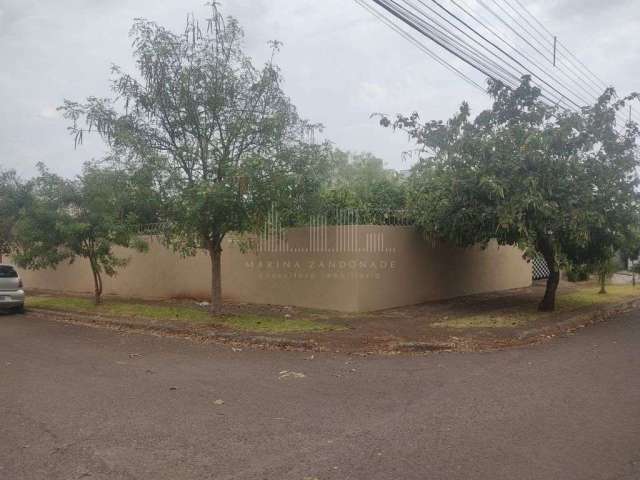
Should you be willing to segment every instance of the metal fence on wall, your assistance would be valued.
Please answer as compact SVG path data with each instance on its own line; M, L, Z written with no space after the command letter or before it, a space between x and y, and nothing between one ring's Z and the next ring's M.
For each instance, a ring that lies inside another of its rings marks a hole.
M533 280L539 280L548 278L550 274L550 271L546 262L542 256L537 256L533 258L532 264Z
M308 220L294 226L303 227L317 227L318 225L335 226L378 225L383 226L408 226L413 225L413 221L407 210L382 210L360 209L337 209L309 216ZM167 233L171 228L170 222L159 222L157 223L144 224L136 226L136 232L140 235L158 236ZM270 212L265 220L265 225L259 230L262 232L285 228L281 223L280 217L275 209Z

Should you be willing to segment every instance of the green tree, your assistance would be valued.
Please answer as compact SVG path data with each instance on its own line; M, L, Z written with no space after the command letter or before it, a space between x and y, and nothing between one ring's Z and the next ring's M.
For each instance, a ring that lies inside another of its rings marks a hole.
M632 273L632 284L634 288L636 285L636 277L640 272L640 263L633 263L630 268Z
M382 160L369 153L351 153L335 149L332 155L332 168L328 183L323 192L324 209L330 212L349 209L358 210L361 222L379 222L383 218L384 213L405 208L405 190L403 180L395 170L385 168Z
M590 225L588 239L580 244L570 243L565 246L569 268L594 273L598 276L601 294L606 294L606 280L623 267L617 255L627 258L630 254L636 259L640 240L637 233L638 219L631 211L628 217L622 215L617 211L601 217L596 225ZM624 225L623 229L615 227Z
M243 31L235 19L223 17L212 3L212 15L203 28L191 17L183 33L175 33L144 19L136 20L131 31L138 76L129 75L114 67L113 91L117 100L90 97L84 104L66 101L62 109L66 117L73 122L71 129L77 144L88 131L97 131L119 157L130 163L152 166L160 180L169 243L178 251L189 256L199 249L207 250L211 261L211 303L213 311L221 305L221 259L223 238L230 232L246 232L256 228L274 203L293 218L305 202L294 204L296 198L318 188L326 145L314 145L306 141L316 126L303 121L282 89L281 73L273 60L280 44L272 42L273 56L262 68L256 68L243 51Z
M32 269L54 268L63 261L74 262L76 258L88 259L94 282L95 303L100 304L103 290L103 275L114 276L119 268L126 266L128 259L115 255L113 247L118 246L144 251L148 245L136 236L135 226L139 225L139 220L132 208L130 200L135 191L129 176L120 171L100 168L90 164L85 165L82 175L71 181L53 174L40 164L40 175L33 180L32 198L16 223L16 234L19 239L15 253L16 262L23 268Z
M9 254L13 249L17 240L14 229L21 212L25 207L29 200L29 184L24 182L19 178L14 170L0 170L0 263L2 262L3 256Z
M636 277L637 269L640 268L638 261L640 254L640 221L638 221L632 230L631 236L627 238L624 244L620 250L620 253L624 269L632 272L632 285L636 287Z
M457 114L447 122L437 121L421 123L417 114L381 119L382 125L406 130L423 149L423 157L413 170L409 190L409 204L418 225L428 234L461 246L485 244L493 238L503 245L517 245L530 255L537 252L545 258L551 272L539 310L554 310L561 264L578 259L578 251L588 252L590 239L600 252L610 251L616 247L616 238L623 238L632 225L627 222L638 211L637 174L638 161L636 144L638 126L630 122L620 134L616 129L616 112L637 95L616 100L613 89L606 90L596 104L576 113L547 105L540 100L540 89L532 86L528 77L524 77L519 88L511 89L498 82L490 81L488 91L493 99L492 107L471 120L469 105L464 103ZM596 242L594 237L597 232L603 233Z

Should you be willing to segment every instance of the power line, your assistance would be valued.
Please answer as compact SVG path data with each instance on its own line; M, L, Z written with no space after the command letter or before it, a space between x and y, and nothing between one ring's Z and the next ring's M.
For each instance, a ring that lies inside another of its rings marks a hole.
M438 63L453 72L468 83L483 92L485 92L485 88L465 74L459 69L452 65L430 49L422 42L421 42L387 18L365 3L364 0L355 0L359 5L399 34L404 38L412 43L421 50Z
M513 65L508 62L502 57L488 47L481 41L469 34L456 24L421 0L418 0L422 5L452 26L461 33L501 62L505 64L510 68L514 69ZM497 48L497 45L493 44L485 37L468 25L450 11L437 2L435 2L437 6L443 10L455 20L467 27L482 40ZM515 76L516 83L519 83L522 72L520 74ZM423 15L425 13L417 9ZM530 61L526 57L524 61ZM527 72L529 70L522 65ZM514 58L513 60L517 62Z
M560 46L567 52L558 51L558 56L567 62L562 62L576 77L575 79L569 76L563 69L558 67L557 70L576 85L584 92L593 97L592 103L596 101L602 93L601 87L590 77L595 77L606 88L608 88L604 81L595 75L591 70L563 45ZM549 50L549 46L544 42L545 36L533 23L507 0L502 0L502 2L518 15L542 40L538 39L514 17L502 7L498 4L497 0L490 0L495 4L517 24L526 34L530 35ZM557 39L541 22L526 9L519 0L516 2L524 12L543 28L550 38ZM624 124L628 121L622 115L617 114L617 119ZM570 55L575 61L567 57L566 54ZM483 0L478 0L481 4ZM451 0L454 4L455 0Z
M561 45L556 36L551 33L548 29L519 2L520 9L514 7L513 3L503 0L503 3L509 7L513 11L534 31L537 36L531 35L539 42L545 44L545 35L548 35L549 39L553 38L556 46L556 53L559 60L561 59L574 74L583 75L587 78L582 79L584 83L595 91L596 98L599 97L606 85L602 82L603 87L596 82L592 77L592 72L585 72L583 63L577 64L569 57L567 57L567 52L573 56L574 55ZM546 34L539 29L535 24L530 21L528 17L530 17L541 26L545 30ZM523 10L525 14L521 13Z
M541 40L536 39L541 46L549 51L548 45L545 41L545 35L541 33L535 25L530 22L528 18L524 15L522 15L518 9L514 8L512 3L507 2L503 2L513 11L531 28L536 32L538 36ZM549 34L549 39L555 38L555 35Z
M543 58L546 58L546 55L542 52L535 46L532 44L511 26L512 25L497 14L482 0L475 0L504 25L515 34ZM493 1L493 3L504 11L497 2ZM510 17L512 21L514 21L513 17Z
M512 23L506 21L502 18L482 0L477 0L479 4L483 6L487 10L509 29L515 34L544 59L547 59L546 55L537 48L526 38L512 26ZM511 21L521 27L523 27L517 20L499 4L495 0L491 0L499 9L511 19ZM585 100L585 98L576 94L569 89L557 79L554 80L559 83L564 88L571 92L575 97L586 104L592 103L591 99ZM564 72L560 71L564 76L574 83L576 82ZM586 92L589 97L593 94L586 90ZM583 85L578 86L585 92Z
M423 1L399 0L371 0L397 20L430 39L440 47L488 77L499 81L512 88L518 86L522 76L526 73L532 76L535 83L548 87L547 91L542 90L542 98L554 105L564 104L564 108L580 111L592 103L593 87L586 81L593 82L589 77L583 78L583 69L576 66L575 62L567 61L567 71L563 68L547 69L509 42L491 26L454 0L448 0L475 22L515 53L510 53L437 0L431 0L444 14ZM530 48L545 62L551 63L549 57L531 41L534 41L548 52L550 47L545 42L544 34L524 15L506 2L509 7L522 21L506 10L495 0L491 0L512 22L508 22L482 0L475 0ZM356 2L445 67L451 69L459 76L480 89L477 83L424 45L387 17L365 3L366 0L356 0ZM574 86L587 95L588 100L551 73L557 71ZM548 32L546 28L517 1L521 8ZM514 28L514 24L521 29L522 33ZM567 54L574 55L565 48ZM564 53L557 56L566 57Z
M452 3L484 28L492 33L498 39L506 45L512 50L519 53L521 51L506 40L504 35L496 33L492 26L488 26L491 22L477 13L472 13L469 9L464 7L456 0L448 0ZM549 58L544 54L542 58L546 61L553 57L553 53L557 53L558 61L560 56L564 57L561 51L555 52L551 50L543 34L523 15L506 0L502 1L530 26L543 40L534 38L537 42L545 48L549 54ZM571 72L579 77L585 74L575 67L571 61L566 62L567 67ZM581 85L577 80L569 76L563 69L557 68L561 73L573 83ZM601 94L600 87L596 87L596 93L589 92L589 95L595 95L597 97ZM531 33L525 28L515 19L514 20L527 34ZM549 39L556 39L553 35L549 33ZM592 81L589 77L587 80Z
M553 49L544 41L544 37L541 39L534 35L516 18L511 14L495 0L491 0L498 8L510 18L512 22L516 24L526 34L531 36L531 38L544 48L549 55L549 58L553 58L553 64L556 69L585 93L590 97L594 95L593 91L584 86L589 84L584 79L580 78L580 73L578 72L575 79L572 77L562 69L558 67L557 40L556 36L552 37L555 45ZM513 6L511 3L503 1L506 5L518 15L526 20ZM536 49L543 59L547 59L545 54ZM531 46L531 43L524 39L527 44ZM595 95L597 97L601 92L598 91ZM509 25L510 29L515 32L515 30ZM525 22L529 25L532 25L528 22ZM539 32L534 29L537 34ZM576 75L576 71L572 72Z
M424 27L428 28L433 33L445 41L449 41L458 51L467 55L476 61L481 62L484 67L492 72L494 78L498 78L509 84L517 84L519 81L519 77L506 69L499 62L507 63L505 61L485 47L485 49L495 57L497 61L489 58L483 53L471 46L457 34L452 32L445 27L438 21L425 16L423 12L414 5L409 5L419 14L423 16L421 17L403 7L399 7ZM458 29L468 37L469 35ZM394 0L390 0L395 4L398 5ZM512 66L507 64L508 68Z
M565 59L564 53L559 51L557 37L549 34L549 38L547 39L545 34L540 31L537 26L533 23L518 9L510 2L503 0L503 3L524 21L527 27L523 26L517 19L513 19L523 31L530 35L538 44L543 45L550 51L550 48L545 40L553 40L554 42L554 50L550 52L558 59L555 65L559 71L563 72L565 71L559 67L560 61ZM587 76L587 78L580 78L585 74L579 69L567 58L566 66L569 71L576 76L575 83L581 80L580 85L583 85L583 91L587 91L591 95L599 96L602 92L599 86L593 83L593 80ZM565 61L561 63L565 66Z
M516 63L518 67L522 68L525 72L519 72L521 75L511 73L519 82L519 77L524 73L528 73L537 79L541 83L548 87L565 102L570 109L572 104L574 108L579 110L583 107L547 80L543 74L536 73L529 67L525 65L494 42L488 39L467 23L449 10L444 7L436 0L431 0L437 5L478 36L508 58L511 61ZM396 14L393 9L385 4L392 3L398 8L405 10L394 0L372 0L376 3L392 13ZM424 14L419 8L413 6L413 8ZM538 69L537 65L529 60L527 60ZM404 0L404 3L411 3L407 0ZM561 87L566 89L566 85ZM423 4L425 3L419 0Z
M492 34L495 38L517 54L527 59L527 61L531 62L531 60L523 54L521 50L517 48L506 40L503 35L498 34L495 29L488 25L489 21L478 18L478 15L470 11L455 0L450 0L454 5L486 30ZM581 95L573 94L582 102L587 103L591 103L591 97L594 96L594 93L585 88L584 84L578 79L574 78L563 70L558 68L557 71L561 73L567 80L579 88L583 93L587 95L588 101ZM537 52L541 54L544 60L549 60L541 51L537 50ZM512 17L514 22L515 22L521 27L523 26L516 19ZM508 27L516 33L511 26ZM525 33L529 33L525 28ZM535 63L534 61L534 65L539 68ZM567 88L565 84L563 88Z
M467 49L471 48L473 55L466 59L471 66L478 69L491 78L495 78L512 87L519 85L520 79L523 74L531 72L531 68L525 66L515 58L511 57L511 60L519 64L523 71L518 72L516 67L516 73L513 72L514 66L507 61L503 57L497 56L496 57L505 63L510 70L509 72L504 72L504 68L501 68L501 75L497 75L495 68L492 73L487 71L486 62L486 57L484 54L478 53L477 49L473 49L465 41L465 45ZM563 103L563 101L569 103L572 101L557 89L543 79L541 83L545 83L550 86L550 88L556 92L556 94L546 93L544 97L553 104ZM401 19L406 21L407 9L401 6L396 2L392 0L384 3L393 3L397 9L398 8L404 12L404 19L400 15ZM485 61L480 67L477 63L477 58L479 54ZM424 17L424 12L413 4L410 5ZM392 12L391 13L397 14L390 5L385 5L381 5ZM484 44L484 48L495 56L495 52L491 52ZM412 22L411 26L420 30L415 24L415 22ZM469 53L467 52L450 52L451 53ZM460 40L460 36L456 36L458 40ZM414 13L412 19L416 18ZM410 2L405 0L405 4ZM442 28L442 23L438 25ZM426 32L422 31L423 35ZM505 78L505 73L508 78Z
M561 43L563 42L558 42L559 46L563 48L566 53L581 65L588 74L589 74L603 86L603 88L607 88L610 86L599 77L581 61L567 48ZM521 0L514 0L518 5L529 17L533 19L535 23L539 25L548 35L553 36L555 35L535 16L522 4Z
M523 73L528 73L539 83L546 86L553 92L542 92L544 98L556 105L564 103L566 107L580 111L592 102L591 97L594 93L586 88L587 84L575 68L570 72L577 75L575 79L563 69L556 70L573 85L588 96L588 100L542 67L534 60L508 43L505 38L454 0L449 0L471 18L512 50L522 61L516 58L436 0L430 0L447 14L451 19L438 12L421 0L417 0L420 4L450 26L445 25L440 21L432 17L423 9L408 0L403 0L404 6L394 0L372 0L379 6L410 27L428 37L447 51L487 76L501 81L511 87L518 84ZM537 53L545 61L549 61L548 57L527 38L510 25L483 1L477 1ZM524 31L524 35L531 35L531 31L524 27L522 23L493 0L494 4ZM474 37L451 20L455 20L479 37ZM530 21L525 21L536 33L541 34ZM497 55L487 44L494 48L505 56ZM512 8L519 17L526 20L524 16ZM480 48L470 44L468 39ZM449 28L454 28L459 34Z
M492 28L487 25L487 22L479 19L474 14L454 0L450 0L454 5L495 37L499 42L503 43L516 54L532 65L545 76L552 79L552 81L557 81L546 71L535 62L525 55L523 54L521 50L517 49L503 38L505 37L500 35ZM575 98L578 98L580 102L591 103L588 101L585 102L585 98L572 92ZM564 74L567 79L573 83L576 83L571 77L566 74ZM562 87L570 91L565 85L561 83ZM592 95L588 92L586 92L589 98Z
M447 18L420 0L417 1L425 7L430 11L434 13L440 18L457 30L472 41L481 47L489 53L499 61L506 63L503 59L480 42L459 27ZM422 11L414 6L412 7L420 14L425 15ZM442 24L436 21L436 22L442 29ZM460 41L460 37L456 34L456 38ZM503 70L502 70L503 73L508 73ZM516 78L514 79L517 81L520 79ZM492 61L494 64L496 62Z
M481 71L485 75L490 78L496 78L496 75L488 70L486 66L475 63L455 49L457 47L448 45L441 37L426 29L420 27L415 20L411 18L411 15L407 16L406 8L404 16L379 0L372 0L394 16L419 32L423 34L439 45L450 53L454 55L469 65Z

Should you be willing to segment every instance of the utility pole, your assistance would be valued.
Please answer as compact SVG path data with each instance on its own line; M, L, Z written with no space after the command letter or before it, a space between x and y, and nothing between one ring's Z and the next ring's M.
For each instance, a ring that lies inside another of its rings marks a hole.
M553 57L553 65L555 68L556 64L557 44L557 36L554 36L554 40Z

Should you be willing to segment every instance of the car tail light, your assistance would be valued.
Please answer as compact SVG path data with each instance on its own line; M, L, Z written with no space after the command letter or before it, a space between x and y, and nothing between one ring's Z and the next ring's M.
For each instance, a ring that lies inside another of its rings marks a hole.
M23 283L22 279L19 279L18 286L18 288L23 288Z

